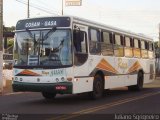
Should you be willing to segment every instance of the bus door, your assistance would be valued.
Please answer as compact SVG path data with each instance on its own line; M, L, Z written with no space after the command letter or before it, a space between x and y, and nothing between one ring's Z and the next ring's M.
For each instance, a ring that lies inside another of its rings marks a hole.
M83 25L75 24L73 24L73 45L74 61L74 75L77 76L87 76L88 68L88 61L87 63L88 55L87 39L87 33L88 27Z
M73 93L80 93L85 92L92 91L92 87L93 81L92 77L89 76L90 73L89 73L88 50L87 39L88 27L86 26L81 25L77 24L74 24L73 35L73 42L74 64L73 70L74 78L75 78L73 84Z

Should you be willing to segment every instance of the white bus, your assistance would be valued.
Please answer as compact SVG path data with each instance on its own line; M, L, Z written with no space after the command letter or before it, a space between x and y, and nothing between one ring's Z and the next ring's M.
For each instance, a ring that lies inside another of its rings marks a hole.
M88 92L91 98L95 99L101 97L105 89L109 89L119 87L128 86L129 90L141 90L144 83L151 83L154 79L155 73L155 69L154 48L152 39L143 35L133 33L112 27L76 17L66 16L60 16L56 17L49 17L25 19L17 22L15 35L14 54L14 72L13 89L15 92L22 91L41 92L46 99L52 99L58 94L71 94L84 93Z

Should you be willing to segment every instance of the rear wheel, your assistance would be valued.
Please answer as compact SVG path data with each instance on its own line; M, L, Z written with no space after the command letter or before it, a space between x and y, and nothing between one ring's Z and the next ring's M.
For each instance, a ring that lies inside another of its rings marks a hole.
M56 95L56 93L44 92L42 92L42 96L46 99L54 99Z
M96 75L94 78L93 87L93 91L89 93L90 98L93 99L97 99L101 97L102 97L104 89L103 82L103 80L101 76L100 75Z
M144 77L142 72L139 72L137 78L137 84L132 86L128 86L128 89L132 91L134 90L135 91L139 91L143 89L143 87Z
M136 90L142 90L143 88L143 80L144 82L143 78L144 80L143 73L141 72L139 72L137 80L137 85L135 87Z

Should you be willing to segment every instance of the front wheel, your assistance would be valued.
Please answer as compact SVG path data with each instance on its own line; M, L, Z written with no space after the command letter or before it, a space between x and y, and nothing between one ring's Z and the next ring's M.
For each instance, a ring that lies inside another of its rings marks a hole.
M89 93L90 98L93 99L97 99L101 97L102 97L104 88L103 84L103 80L101 76L100 75L96 75L94 78L93 87L93 91Z
M56 95L56 93L44 92L42 92L42 96L46 99L54 99Z

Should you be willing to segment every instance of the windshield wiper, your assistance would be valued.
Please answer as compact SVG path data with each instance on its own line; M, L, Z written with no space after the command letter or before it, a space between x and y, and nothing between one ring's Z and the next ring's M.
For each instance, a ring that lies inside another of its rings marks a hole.
M29 35L34 41L34 53L35 55L35 51L37 42L35 36L35 34L33 35L30 30L26 28L26 30Z
M34 36L34 55L36 54L35 50L36 52L36 45L37 43L35 37L35 33Z
M29 29L26 28L27 33L28 33L31 38L35 38L34 37Z
M56 30L56 26L55 26L53 27L52 28L52 29L46 33L44 37L43 36L43 41L47 39L49 36L49 34L54 33Z

